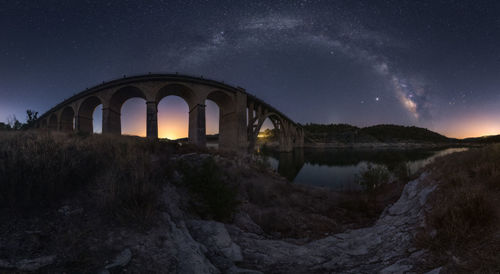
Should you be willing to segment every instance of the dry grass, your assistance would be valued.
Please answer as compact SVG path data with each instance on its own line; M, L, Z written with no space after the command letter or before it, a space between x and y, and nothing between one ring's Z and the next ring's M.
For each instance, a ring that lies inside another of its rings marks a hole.
M474 270L486 273L498 273L500 267L500 145L492 145L487 147L471 150L446 156L439 159L429 167L434 180L439 183L438 190L431 197L432 210L426 215L426 228L416 237L417 244L434 252L435 259L434 264L447 264L452 272L469 273Z
M82 190L86 191L94 204L121 221L132 221L141 223L152 218L157 204L161 185L169 172L168 157L172 148L171 144L131 137L93 136L81 136L70 134L39 132L0 132L0 207L30 212L49 207L60 206L63 199L70 199Z

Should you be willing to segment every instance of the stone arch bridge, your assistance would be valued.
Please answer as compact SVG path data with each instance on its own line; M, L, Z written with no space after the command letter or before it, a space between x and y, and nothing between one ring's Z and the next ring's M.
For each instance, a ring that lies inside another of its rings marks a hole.
M148 138L158 138L157 106L161 99L170 95L175 95L184 99L189 107L189 122L188 139L190 143L203 147L206 145L205 122L205 100L209 99L217 104L219 108L219 149L242 152L254 150L258 133L266 118L270 119L278 133L281 151L291 151L295 147L302 147L304 140L303 128L273 107L239 87L234 87L221 82L195 77L173 74L147 74L149 75L136 76L119 79L104 83L81 92L65 100L40 116L36 123L35 127L58 131L76 131L88 133L93 133L93 112L98 105L103 104L102 129L103 134L121 134L121 108L126 100L136 97L142 98L146 101L147 109L146 133Z

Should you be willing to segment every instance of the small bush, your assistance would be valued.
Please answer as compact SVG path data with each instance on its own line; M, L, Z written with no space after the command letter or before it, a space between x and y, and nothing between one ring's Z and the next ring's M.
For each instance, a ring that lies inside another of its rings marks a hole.
M409 181L410 178L412 174L411 175L411 170L408 163L404 162L402 162L393 167L392 174L398 179L405 182Z
M390 177L390 173L385 166L376 166L368 164L367 168L359 173L358 178L358 182L365 190L370 191L374 190L383 184L387 183Z
M196 165L182 161L179 164L183 177L182 183L187 187L192 195L194 208L199 214L205 217L212 217L216 220L222 221L226 221L230 219L237 208L239 203L236 198L237 191L236 188L223 181L224 175L213 158L209 157L200 162L202 164Z

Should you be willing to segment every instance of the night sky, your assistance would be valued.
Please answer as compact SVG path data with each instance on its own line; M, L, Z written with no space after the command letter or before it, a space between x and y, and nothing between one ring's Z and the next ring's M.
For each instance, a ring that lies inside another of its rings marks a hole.
M360 126L391 123L426 127L451 137L463 137L500 134L500 1L293 1L289 0L275 1L123 1L12 1L2 0L0 4L0 121L6 121L11 114L24 121L26 108L34 109L42 113L74 94L105 81L132 75L152 73L181 73L219 80L245 88L300 123L348 123ZM187 136L187 105L178 98L167 97L159 106L160 136L175 137ZM123 132L142 135L145 130L145 105L143 99L132 99L123 106ZM208 103L208 133L216 132L217 111L214 104Z

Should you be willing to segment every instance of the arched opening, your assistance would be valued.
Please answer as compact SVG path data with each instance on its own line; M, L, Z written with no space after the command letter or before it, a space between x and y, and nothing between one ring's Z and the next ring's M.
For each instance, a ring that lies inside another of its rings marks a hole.
M96 106L93 112L92 117L92 132L96 134L98 134L102 133L102 110L103 106L102 104L98 104L100 105Z
M208 148L213 148L217 149L219 142L219 131L220 113L220 109L218 105L214 101L207 99L205 102L206 107L205 108L206 114L205 119L206 117L206 139Z
M58 128L58 120L56 114L52 114L49 119L49 120L48 128L51 130L57 130Z
M280 151L288 151L288 145L286 142L286 128L280 116L275 113L267 113L262 117L256 120L255 124L250 129L249 134L249 153L264 146L268 148L271 147L278 147Z
M256 145L258 148L263 147L278 147L279 145L279 129L277 128L277 124L276 120L272 119L272 117L267 117L262 124L257 135Z
M175 140L180 139L187 140L188 135L189 117L189 107L187 103L184 99L180 97L175 95L166 96L159 101L158 108L158 138L166 138L170 140Z
M146 114L147 108L145 103L146 97L142 91L138 88L133 86L127 86L116 91L110 99L109 109L103 111L107 111L108 114L106 124L103 124L103 132L117 134L121 134L142 136L146 136Z
M210 93L208 96L205 104L211 108L209 114L211 117L206 119L207 121L207 135L210 132L216 132L216 127L218 130L218 148L223 149L230 149L238 147L237 130L237 125L238 119L235 112L235 106L233 96L223 91L216 90ZM218 123L217 127L213 119L216 119L217 115L212 114L217 111L218 107ZM213 106L210 102L216 103Z
M190 123L196 122L189 116L195 113L191 113L191 112L195 106L194 99L195 95L193 91L186 86L179 84L168 84L159 90L156 97L156 102L159 102L158 107L158 138L167 138L172 140L177 139L189 140L194 136L190 136L195 132L190 132ZM189 139L182 139L186 137Z
M68 132L72 131L74 130L75 120L75 115L74 111L72 107L69 106L64 108L61 114L61 131Z
M126 135L132 135L136 136L145 137L146 135L146 115L147 107L144 99L140 98L130 98L124 102L122 106L120 111L121 115L121 134Z
M78 130L82 132L89 133L101 133L102 131L102 103L100 99L96 96L92 96L85 99L80 106L77 119L78 119ZM101 106L100 108L97 106Z

